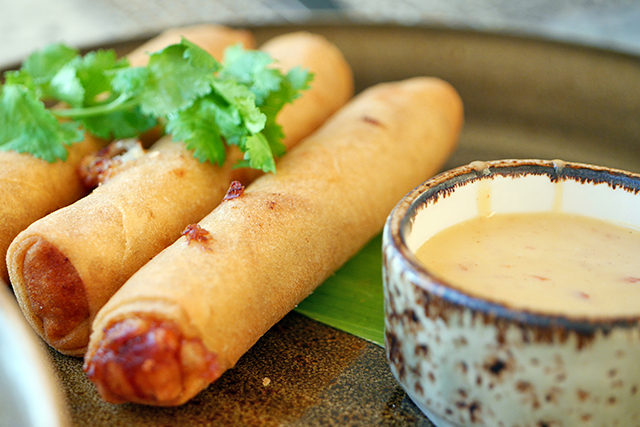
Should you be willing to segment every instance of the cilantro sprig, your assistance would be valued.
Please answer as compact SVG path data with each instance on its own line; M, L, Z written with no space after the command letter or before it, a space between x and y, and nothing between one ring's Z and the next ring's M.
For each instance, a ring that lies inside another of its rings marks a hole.
M146 67L131 67L126 59L118 59L113 50L97 50L82 56L79 51L62 44L52 44L28 57L19 70L6 72L0 90L0 149L27 153L50 162L67 159L67 146L82 140L84 131L108 140L134 137L159 124L178 141L183 141L198 160L221 164L226 161L226 146L235 145L245 154L238 166L249 167L268 172L275 172L275 158L284 153L282 130L275 119L284 105L291 102L307 89L313 77L308 71L296 68L285 74L271 65L275 62L266 52L244 49L238 45L227 49L222 63L188 40L184 40L151 55ZM53 103L64 103L65 108L49 107Z

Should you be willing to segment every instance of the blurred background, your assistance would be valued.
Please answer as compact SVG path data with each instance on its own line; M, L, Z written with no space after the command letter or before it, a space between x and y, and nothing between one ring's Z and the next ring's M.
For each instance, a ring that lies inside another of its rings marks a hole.
M167 27L203 22L210 22L241 26L253 26L305 22L309 20L341 20L408 25L429 25L529 35L590 45L640 55L640 1L634 0L356 0L74 0L0 0L0 67L19 62L31 51L53 41L61 41L80 47L91 47L100 44L152 35Z

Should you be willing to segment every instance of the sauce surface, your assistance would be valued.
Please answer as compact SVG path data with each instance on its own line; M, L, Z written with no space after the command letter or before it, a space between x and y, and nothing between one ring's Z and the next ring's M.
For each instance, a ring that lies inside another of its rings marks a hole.
M510 307L525 309L552 314L605 318L627 315L640 315L640 231L593 218L557 212L497 214L489 216L479 216L441 231L426 241L416 252L417 258L437 276L468 294L504 304Z

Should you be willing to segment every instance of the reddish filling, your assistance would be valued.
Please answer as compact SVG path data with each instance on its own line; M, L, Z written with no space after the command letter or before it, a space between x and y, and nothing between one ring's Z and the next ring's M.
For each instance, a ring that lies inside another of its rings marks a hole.
M201 243L205 243L211 240L211 234L207 230L203 228L198 224L189 224L181 234L186 237L188 245L193 241L199 242Z
M238 181L232 181L228 190L227 191L226 195L224 196L223 201L231 200L240 197L244 192L244 186Z
M83 282L70 260L52 244L44 239L38 238L36 242L28 249L25 255L23 267L24 284L33 313L41 320L46 340L52 343L62 339L90 316L89 307Z
M82 161L78 168L78 174L82 182L86 189L90 190L105 182L121 169L125 163L130 162L140 157L144 154L144 150L140 141L135 139L124 139L115 141L93 154L86 156Z
M135 402L162 405L179 404L194 396L185 396L185 392L195 394L220 376L221 372L215 354L207 350L200 338L185 338L179 328L174 322L136 317L115 323L107 329L99 346L92 356L88 354L85 360L84 369L88 376L96 385L103 399L112 403Z

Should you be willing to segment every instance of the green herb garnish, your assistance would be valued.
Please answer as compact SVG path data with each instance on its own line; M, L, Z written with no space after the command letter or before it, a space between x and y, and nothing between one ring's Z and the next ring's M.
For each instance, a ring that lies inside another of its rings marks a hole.
M198 160L221 164L226 160L226 146L237 145L244 154L244 160L237 166L247 166L267 172L275 172L275 158L284 153L282 128L276 123L276 116L285 104L291 102L308 87L313 75L297 67L286 74L271 66L274 60L266 53L234 46L227 49L222 63L194 44L185 39L151 55L147 67L131 67L126 59L118 59L113 50L98 50L82 56L79 51L62 44L52 44L28 57L19 70L6 72L0 90L0 150L27 153L50 162L67 159L67 146L82 140L84 131L108 140L134 137L160 123L178 141L183 141ZM46 105L64 102L68 108L51 108Z

